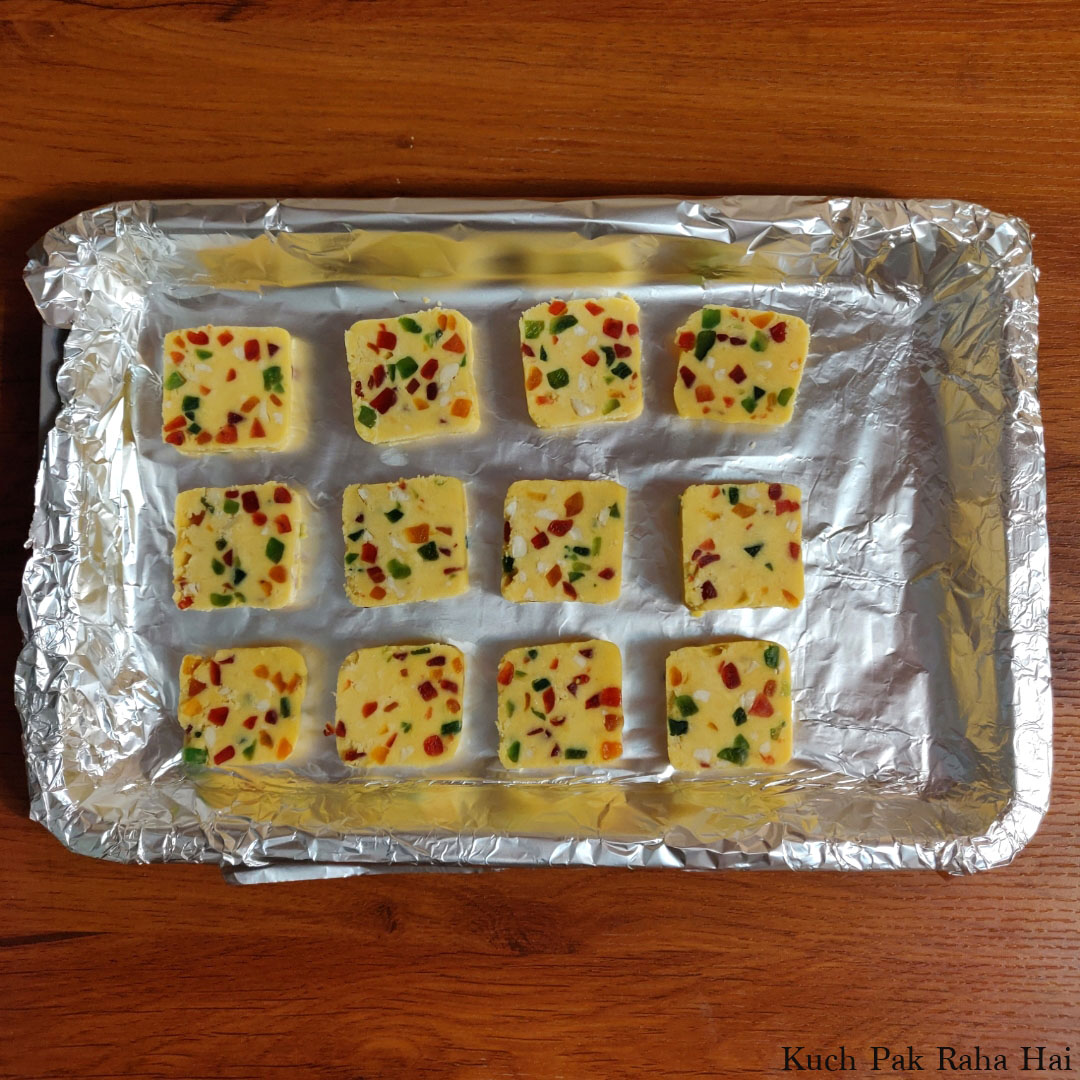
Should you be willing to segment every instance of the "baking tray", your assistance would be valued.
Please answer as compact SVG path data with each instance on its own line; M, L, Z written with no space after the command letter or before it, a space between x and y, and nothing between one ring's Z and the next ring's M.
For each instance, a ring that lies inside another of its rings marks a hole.
M57 419L46 435L20 613L27 641L15 671L34 817L75 852L127 861L215 861L241 881L393 870L559 865L979 870L1009 861L1033 834L1048 804L1051 752L1045 468L1036 384L1037 304L1029 232L1024 222L960 202L778 196L703 200L613 199L559 203L451 200L123 203L92 210L52 230L32 253L25 277L54 343L65 328ZM184 458L160 441L160 343L169 328L206 322L286 325L306 348L310 437L296 452ZM314 524L307 604L291 612L176 613L170 597L171 503L179 488L286 479L310 492ZM664 756L663 656L674 647L728 636L775 638L792 652L797 754L788 771L714 779L673 776ZM486 419L479 435L376 448L358 440L351 423L342 333L357 318L412 311L433 301L463 309L477 325L477 371ZM496 658L512 645L588 636L615 640L625 656L626 754L616 770L573 770L545 780L515 778L498 768L494 722ZM319 732L332 714L335 671L347 652L373 643L449 640L467 651L466 727L456 769L427 778L350 771ZM680 598L677 494L690 482L755 479L796 482L805 492L806 599L799 609L719 612L692 619ZM467 481L472 590L457 600L361 611L342 592L340 497L345 484L448 471ZM527 420L516 334L517 313L540 299L628 292L641 303L646 410L639 420L546 434ZM179 762L176 673L183 652L263 641L301 646L311 668L307 749L285 768L187 771ZM630 489L622 597L613 605L507 604L498 591L502 496L509 482L522 476L614 477ZM672 331L704 302L782 310L808 319L813 341L793 423L773 431L710 427L674 415Z

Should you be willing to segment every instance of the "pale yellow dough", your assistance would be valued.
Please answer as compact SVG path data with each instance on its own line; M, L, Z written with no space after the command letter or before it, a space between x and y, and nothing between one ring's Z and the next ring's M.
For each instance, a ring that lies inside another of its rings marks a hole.
M212 656L186 655L181 665L179 720L184 730L184 761L193 765L204 764L233 767L284 761L291 756L299 740L302 708L307 682L307 669L302 656L292 648L277 646L217 650Z
M347 658L339 672L335 730L338 752L344 762L360 767L399 766L422 768L442 764L454 758L461 740L465 667L463 653L451 645L433 643L424 645L390 645L356 651Z
M772 607L796 607L804 596L801 491L793 485L753 483L749 484L707 484L688 487L681 499L684 596L686 605L695 616L712 609Z
M357 321L348 331L345 338L350 377L353 418L358 435L369 443L391 443L439 434L475 432L479 427L479 406L474 375L475 359L471 322L457 310L437 308L401 316Z
M600 297L565 301L557 299L534 306L522 314L519 324L527 401L530 416L540 428L557 428L603 421L626 421L639 416L642 410L640 311L636 302L627 297Z
M735 773L751 768L770 768L785 765L792 755L791 667L786 649L771 641L745 640L687 647L669 654L666 667L668 748L669 761L677 770L698 773L708 770Z
M503 656L498 673L498 703L499 757L504 767L520 769L612 764L622 755L622 722L621 657L617 646L607 641L589 640L514 649Z

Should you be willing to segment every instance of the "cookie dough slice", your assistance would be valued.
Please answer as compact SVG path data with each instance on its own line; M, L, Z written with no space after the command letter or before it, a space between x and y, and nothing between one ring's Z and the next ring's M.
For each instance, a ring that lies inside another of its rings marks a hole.
M454 757L461 741L465 666L463 653L452 645L434 643L418 646L390 645L355 651L346 659L339 672L335 724L332 730L341 760L358 767L401 766L421 768L444 763Z
M290 647L269 647L221 649L210 656L186 655L181 666L179 719L184 731L183 761L195 765L253 765L287 760L293 752L299 737L302 707L307 683L307 669L302 656Z
M479 427L478 397L473 372L475 362L470 321L457 310L437 308L407 315L358 321L347 331L345 340L351 382L354 425L361 438L371 443L399 442L437 434L475 432Z
M291 337L284 329L273 327L206 326L170 332L164 342L163 373L163 439L184 453L195 454L254 449L279 451L290 441L294 391Z
M434 600L459 595L468 589L468 556L466 540L466 505L464 487L458 479L444 476L426 476L386 483L363 484L346 488L343 504L343 526L345 537L345 582L348 599L357 606L370 607Z
M230 488L197 488L179 492L175 503L174 600L178 608L205 611L244 606L273 609L285 607L295 599L300 573L300 549L304 526L300 495L287 485L271 482L258 485L240 485Z
M711 305L695 313L676 333L679 363L674 392L677 411L681 416L724 422L777 426L790 421L809 346L809 328L801 318L770 312Z
M668 655L666 668L668 751L670 763L680 771L738 772L747 769L783 766L792 758L791 669L787 650L773 641L747 640L682 648Z
M604 604L618 598L621 586L622 553L627 491L615 481L569 481L539 480L514 482L509 489L505 500L502 590L504 598L516 602L547 601L578 601Z
M799 606L804 596L802 549L802 494L796 486L776 483L694 485L686 489L681 498L684 601L694 616L713 609Z
M642 410L640 313L637 303L628 297L600 297L565 301L557 298L529 309L520 316L520 344L529 414L539 428L558 428L602 421L625 421L639 416Z
M616 645L605 641L587 640L513 649L502 658L498 672L499 759L506 768L548 768L572 765L609 765L622 755L622 725L621 655Z

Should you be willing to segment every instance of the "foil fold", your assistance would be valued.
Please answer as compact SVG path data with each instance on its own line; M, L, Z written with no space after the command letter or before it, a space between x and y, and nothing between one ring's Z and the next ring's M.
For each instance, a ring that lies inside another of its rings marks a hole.
M1026 224L964 202L776 196L689 201L614 199L559 203L447 200L122 203L87 212L50 231L32 252L25 279L48 328L68 330L56 384L62 405L46 434L19 613L26 641L15 674L33 816L74 852L124 861L216 861L238 881L534 865L618 865L631 867L981 870L1010 861L1034 833L1050 798L1051 738L1044 446L1037 391L1037 278ZM182 460L160 441L160 343L167 329L207 322L287 325L307 348L308 439L297 452ZM308 603L289 613L177 613L170 600L171 501L181 487L289 479L310 493L318 552ZM673 777L664 754L663 657L669 649L728 635L774 638L789 647L794 665L796 756L789 771L719 780ZM478 437L381 447L360 444L350 420L341 333L356 318L414 310L436 300L462 308L476 323L484 427ZM319 734L332 711L336 665L357 646L422 638L452 641L469 654L467 737L456 769L427 778L354 774ZM540 780L508 777L495 760L494 663L510 646L581 636L609 637L623 649L627 724L623 767ZM349 606L341 586L340 493L345 484L437 471L458 474L469 487L472 589L454 601L362 612ZM805 492L806 599L800 609L719 612L693 620L679 598L677 496L688 483L754 479L796 482ZM312 669L307 752L281 769L189 772L180 765L175 676L184 651L260 642L300 643ZM516 341L516 314L550 295L631 294L641 303L646 409L639 421L545 434L525 414ZM502 493L523 476L612 476L630 489L622 598L612 605L508 605L497 593ZM789 310L811 323L811 352L793 423L773 433L707 429L673 415L671 334L687 312L708 302Z

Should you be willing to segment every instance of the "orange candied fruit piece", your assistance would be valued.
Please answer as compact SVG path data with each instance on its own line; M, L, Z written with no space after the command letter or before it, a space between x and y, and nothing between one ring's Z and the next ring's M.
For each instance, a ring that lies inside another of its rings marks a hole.
M458 398L452 403L450 411L453 416L461 418L467 417L471 413L472 402L466 398Z
M254 668L253 673L256 677L263 678L269 678L269 670L266 665L259 664Z
M276 754L278 760L283 760L288 757L292 750L292 744L287 738L283 737L279 742L277 747Z
M601 744L601 757L604 761L618 758L622 752L622 745L620 742L606 741Z
M385 763L388 753L387 747L380 745L372 748L370 752L370 756L376 763L381 764Z

